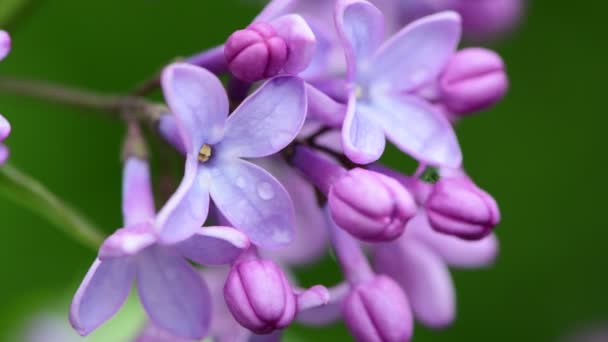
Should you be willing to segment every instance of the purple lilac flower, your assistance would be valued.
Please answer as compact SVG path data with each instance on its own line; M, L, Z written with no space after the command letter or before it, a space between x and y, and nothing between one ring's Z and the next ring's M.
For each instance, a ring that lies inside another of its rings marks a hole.
M267 22L258 20L254 22L245 29L234 32L228 39L224 47L224 51L229 70L235 77L248 82L252 82L282 74L296 75L308 66L314 54L316 43L315 36L304 19L298 15L284 15Z
M336 12L336 24L345 51L347 66L347 79L350 83L349 100L342 130L344 153L354 162L365 164L378 160L385 148L385 135L400 149L426 164L458 167L462 159L459 145L451 125L444 115L414 92L436 79L456 49L460 36L460 18L455 12L446 12L426 17L409 25L381 45L384 34L384 19L382 13L367 1L359 0L339 0Z
M10 135L11 129L11 125L5 117L0 114L0 165L5 163L9 156L9 149L2 142ZM6 31L0 30L0 61L2 61L9 53L11 49L11 39L9 35Z
M179 188L159 215L156 227L162 242L176 242L187 238L200 227L207 217L210 196L221 213L236 227L246 233L253 243L260 246L277 246L286 244L292 239L294 224L294 209L289 195L280 183L266 171L242 158L258 158L272 155L287 146L297 135L304 121L307 105L304 83L298 78L287 76L273 78L263 85L240 105L228 119L228 100L219 80L206 70L188 64L173 64L163 71L162 84L166 99L173 114L187 155L185 175Z
M205 284L187 259L203 265L219 265L233 262L250 244L244 234L232 228L224 227L206 227L195 232L187 239L173 245L160 244L154 229L156 222L148 163L132 156L125 162L123 184L123 212L125 227L116 231L101 246L99 254L76 293L70 309L70 320L74 328L82 335L88 334L116 313L125 301L135 281L140 299L146 311L155 325L179 337L200 339L206 335L210 319L210 294Z

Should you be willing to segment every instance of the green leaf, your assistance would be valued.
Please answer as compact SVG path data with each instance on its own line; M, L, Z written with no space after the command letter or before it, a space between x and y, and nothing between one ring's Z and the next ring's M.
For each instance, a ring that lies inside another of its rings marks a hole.
M76 240L96 250L104 239L103 234L87 219L83 215L60 199L39 182L19 170L13 166L8 164L0 167L0 194L10 200L28 209L49 221L65 233Z
M23 11L30 2L30 0L0 0L0 28L4 28L17 16Z

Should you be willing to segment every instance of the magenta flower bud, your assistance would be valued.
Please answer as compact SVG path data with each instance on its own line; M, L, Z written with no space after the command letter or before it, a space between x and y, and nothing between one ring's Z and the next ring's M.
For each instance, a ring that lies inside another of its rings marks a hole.
M0 60L3 60L9 53L11 49L11 40L10 36L6 31L0 30Z
M415 215L417 208L414 200L410 193L396 180L376 172L359 168L355 168L336 181L329 191L328 200L330 211L333 219L337 225L359 239L372 242L393 240L402 234L409 219Z
M282 329L291 323L295 317L297 308L296 297L285 275L278 265L271 261L254 259L239 262L233 266L227 278L224 288L224 296L228 307L234 317L241 325L257 334L266 334L278 329Z
M464 177L457 178L444 178L436 183L425 205L429 221L434 230L445 234L452 235L468 240L477 240L487 236L500 221L500 213L496 202L493 197L478 187L470 180Z
M351 332L357 341L374 342L401 342L410 340L413 328L413 320L408 300L401 287L392 279L384 275L380 275L367 282L362 283L356 286L345 299L342 305L342 310L345 322Z
M262 22L256 22L244 29L234 32L227 40L224 51L229 69L234 76L244 81L253 82L274 76L278 74L284 66L287 61L288 53L288 48L285 41L282 37L278 36L275 30L270 24Z
M3 116L0 113L0 142L4 141L10 134L11 130L11 126L7 119Z
M439 85L442 101L453 114L468 114L489 108L503 98L508 88L508 81L503 61L499 55L493 51L481 48L467 48L458 52L451 57L439 81Z

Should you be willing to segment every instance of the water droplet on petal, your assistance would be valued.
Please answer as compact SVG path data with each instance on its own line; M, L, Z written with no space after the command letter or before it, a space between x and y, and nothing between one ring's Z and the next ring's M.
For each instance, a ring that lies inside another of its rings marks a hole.
M271 184L266 182L262 182L257 185L257 192L259 197L264 200L271 200L275 195L274 191Z
M236 184L238 188L244 189L246 185L246 180L242 177L239 176L236 180Z

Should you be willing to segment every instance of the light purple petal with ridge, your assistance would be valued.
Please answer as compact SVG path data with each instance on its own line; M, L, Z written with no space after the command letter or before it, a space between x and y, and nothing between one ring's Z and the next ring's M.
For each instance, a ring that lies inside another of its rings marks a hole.
M418 20L407 26L383 44L371 61L364 77L370 86L391 90L409 91L427 83L437 77L442 70L451 55L455 52L461 36L461 23L460 16L454 12L442 12Z
M122 208L124 225L129 226L144 222L149 221L155 217L154 197L153 197L149 166L147 161L134 157L130 157L124 164L122 186Z
M201 170L198 164L198 159L197 155L188 155L186 161L185 174L179 187L160 211L155 222L155 228L160 238L160 242L164 244L172 244L185 240L197 232L206 220L209 208L208 182Z
M232 225L246 234L251 242L261 247L271 248L285 245L292 241L294 232L295 220L295 211L290 197L284 187L270 174L258 166L246 161L238 159L219 160L207 170L212 181L210 185L210 193L214 203L219 210Z
M367 1L357 0L338 0L336 4L335 15L335 20L336 26L340 40L344 48L348 72L347 78L351 81L355 79L360 68L365 69L369 59L380 45L384 37L384 17L380 10Z
M230 227L212 226L214 227L205 227L188 239L176 245L177 250L184 256L202 265L219 265L228 264L234 261L242 252L248 248L250 244L248 239L242 232Z
M360 164L367 164L377 161L381 156L385 147L385 135L381 127L378 122L369 118L356 101L353 94L348 103L347 111L342 130L342 146L347 157L354 162Z
M0 113L0 142L5 140L10 134L11 130L11 126L9 121L2 115Z
M299 132L305 120L307 108L307 101L304 83L300 78L288 76L280 76L271 79L241 104L226 121L225 137L217 147L217 154L251 158L262 157L276 153L292 142Z
M225 121L228 114L228 100L224 89L219 79L206 69L183 63L174 63L164 69L161 78L164 95L171 111L176 117L176 123L181 135L184 144L188 153L198 153L203 144L214 144L220 141L223 135Z
M303 264L312 262L328 251L328 238L325 213L319 206L315 189L306 179L282 159L270 157L256 160L255 163L268 171L285 187L293 201L294 207L297 208L295 215L296 222L294 240L286 246L271 250L263 250L263 254L290 264Z
M308 309L300 312L297 317L297 321L305 325L314 326L319 326L331 324L341 317L341 311L342 301L350 291L350 285L346 283L342 283L329 289L329 302L325 305Z
M387 138L401 150L423 163L435 166L459 167L462 162L462 155L456 135L452 126L443 114L424 101L409 95L400 95L378 94L366 103L358 103L358 110L370 120L372 120L384 130Z
M151 220L150 222L144 222L124 228L119 229L107 238L100 247L99 254L99 258L103 260L126 257L135 255L144 249L154 244L157 240Z
M184 338L200 339L206 336L210 324L211 302L209 291L203 279L185 259L167 249L160 247L145 250L138 262L136 276L138 293L143 306L155 325L173 335Z
M298 1L299 0L271 0L258 15L254 20L254 22L264 21L265 22L272 20L280 16L284 15L293 11Z
M403 236L398 240L390 244L382 246L376 249L376 266L379 272L387 274L396 280L404 289L407 294L416 319L428 327L437 328L442 328L450 325L455 317L455 296L453 283L448 269L444 262L430 249L418 241Z
M425 215L422 212L411 220L406 228L406 235L417 239L429 246L433 251L442 257L445 262L452 266L467 268L477 268L491 265L495 260L499 250L498 241L495 235L491 234L481 240L471 241L465 240L437 232L431 228Z
M8 147L0 143L0 165L4 164L6 162L10 155L10 151Z
M284 39L287 44L288 50L294 53L289 53L283 69L287 74L296 74L306 69L311 62L316 48L316 39L314 33L303 18L297 14L293 14L280 17L269 23L275 30L278 36Z
M163 330L156 326L151 322L147 322L144 327L139 333L139 335L135 338L134 342L195 342L191 339L185 339L177 337Z
M131 289L135 275L135 268L131 260L127 258L125 259L120 259L101 261L97 258L86 275L75 295L70 308L70 322L80 335L87 335L107 320L116 314L127 298Z
M0 61L4 59L10 52L11 48L11 38L7 31L3 31L5 30L0 30Z

